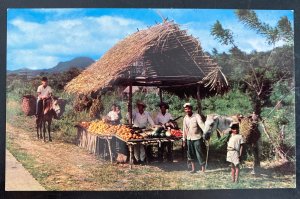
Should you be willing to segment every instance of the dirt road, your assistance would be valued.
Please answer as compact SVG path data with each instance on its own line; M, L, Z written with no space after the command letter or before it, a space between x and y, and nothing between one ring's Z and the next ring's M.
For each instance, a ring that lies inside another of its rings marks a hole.
M128 165L111 164L107 161L102 160L73 144L64 143L56 140L44 143L40 140L37 140L35 132L31 132L11 126L7 123L7 144L10 151L38 181L46 190L145 190L204 189L253 188L295 188L295 172L282 173L272 169L267 169L268 165L264 165L264 173L258 176L250 175L250 169L244 167L241 172L240 184L230 184L230 169L226 166L214 163L209 165L209 169L204 175L200 174L190 174L187 172L186 161L181 161L170 163L154 163L144 166L135 165L131 171Z

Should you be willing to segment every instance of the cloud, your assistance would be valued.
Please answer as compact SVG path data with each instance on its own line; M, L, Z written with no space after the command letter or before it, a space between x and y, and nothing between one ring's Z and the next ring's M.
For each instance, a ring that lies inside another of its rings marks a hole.
M28 21L18 18L12 20L8 22L9 26L8 31L8 68L13 69L26 67L31 68L41 67L42 68L47 68L52 67L56 64L55 61L63 61L71 57L80 56L91 56L98 58L117 42L126 36L136 31L136 28L142 28L147 27L142 21L114 16L101 16L99 17L84 17L80 18L46 21L45 23Z

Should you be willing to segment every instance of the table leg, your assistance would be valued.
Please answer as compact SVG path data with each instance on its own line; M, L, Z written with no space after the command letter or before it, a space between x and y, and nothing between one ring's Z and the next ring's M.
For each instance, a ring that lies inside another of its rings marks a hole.
M128 145L129 151L130 156L129 157L130 169L132 169L133 161L133 145L131 144Z
M110 158L111 163L113 163L113 160L111 148L111 143L109 139L105 139L107 140L109 152Z

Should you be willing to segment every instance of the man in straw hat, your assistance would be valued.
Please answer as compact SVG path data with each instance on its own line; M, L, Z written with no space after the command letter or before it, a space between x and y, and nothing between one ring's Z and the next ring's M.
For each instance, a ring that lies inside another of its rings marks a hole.
M228 142L227 147L227 155L226 160L231 163L231 170L232 182L236 182L237 183L239 179L239 170L240 158L242 154L242 148L243 150L242 144L244 144L244 141L242 135L239 134L239 123L237 122L235 122L230 125L231 131L231 136Z
M136 104L137 108L137 111L135 111L132 113L133 125L140 128L146 128L150 123L150 126L154 127L155 125L149 113L150 112L145 111L146 106L143 102L139 100ZM145 160L145 148L141 144L137 144L135 145L134 146L134 155L137 162L138 163L143 164ZM128 118L128 113L127 116Z
M202 120L200 115L196 113L193 113L192 109L193 109L191 104L189 103L185 103L183 107L186 114L186 115L183 120L183 146L187 145L187 153L188 161L190 161L191 165L191 169L190 173L196 173L195 167L195 163L198 159L198 161L201 167L201 172L205 172L205 145L203 137L202 138L203 133L202 129L204 128L204 124Z

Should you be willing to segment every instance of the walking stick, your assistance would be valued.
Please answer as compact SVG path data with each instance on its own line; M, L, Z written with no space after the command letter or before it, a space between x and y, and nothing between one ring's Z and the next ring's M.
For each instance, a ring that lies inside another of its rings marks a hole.
M209 150L210 139L206 142L207 144L207 153L206 157L205 170L207 169L208 158Z

